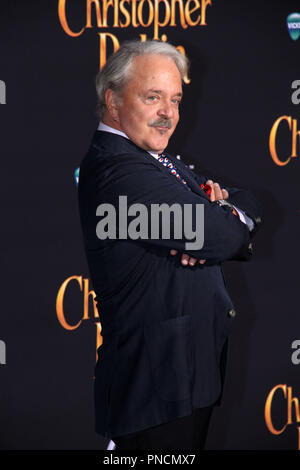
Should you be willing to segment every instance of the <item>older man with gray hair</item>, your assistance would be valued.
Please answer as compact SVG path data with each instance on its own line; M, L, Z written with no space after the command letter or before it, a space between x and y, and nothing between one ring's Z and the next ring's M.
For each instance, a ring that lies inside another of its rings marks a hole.
M87 260L99 308L103 342L98 351L99 356L95 369L95 397L96 431L105 437L112 438L119 449L171 450L180 449L203 450L213 407L220 405L224 384L228 336L236 312L225 286L221 263L227 260L248 261L252 255L252 238L261 222L260 207L252 193L246 190L224 187L206 177L195 174L181 161L164 152L179 120L179 108L182 97L182 82L188 66L188 60L171 44L155 41L127 41L108 60L96 79L100 123L94 135L91 146L80 167L79 190L79 207ZM126 196L129 206L128 221L140 203L150 212L153 205L166 204L171 208L175 203L182 209L189 204L191 226L197 228L197 206L204 206L204 242L201 248L186 251L187 235L176 236L176 216L172 219L168 238L160 234L154 237L130 239L121 235L120 218L116 218L118 236L97 237L96 227L99 222L99 204L109 204L117 209L120 196Z

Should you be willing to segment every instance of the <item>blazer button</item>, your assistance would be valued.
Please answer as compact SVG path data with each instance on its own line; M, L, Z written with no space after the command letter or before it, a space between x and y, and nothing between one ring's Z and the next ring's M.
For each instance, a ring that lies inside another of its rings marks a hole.
M236 316L236 310L234 309L230 309L228 312L229 316L233 318L234 317Z
M253 247L252 243L249 243L248 245L248 249L249 253L253 253Z
M254 220L256 224L260 224L261 222L261 217L256 217Z

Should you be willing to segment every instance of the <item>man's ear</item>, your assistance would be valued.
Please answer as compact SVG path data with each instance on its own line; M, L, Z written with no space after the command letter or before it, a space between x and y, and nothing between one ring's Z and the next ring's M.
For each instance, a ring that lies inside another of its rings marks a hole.
M117 99L115 93L112 89L107 89L105 93L105 99L107 110L109 114L113 120L119 123L119 116L117 103Z

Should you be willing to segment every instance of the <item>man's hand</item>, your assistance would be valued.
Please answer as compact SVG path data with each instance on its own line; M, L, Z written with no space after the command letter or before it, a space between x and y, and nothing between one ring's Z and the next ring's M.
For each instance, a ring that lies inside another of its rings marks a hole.
M212 202L221 199L228 199L229 195L228 191L224 189L221 189L218 183L215 182L215 183L211 180L209 180L205 183L212 187L211 188L210 201ZM234 208L232 211L234 215L238 216L238 214L236 210Z
M204 264L206 260L199 260L188 255L184 253L183 252L181 259L181 263L185 266L189 264L190 266L194 266L195 265L197 261L201 264ZM171 255L175 255L179 252L177 250L171 249L170 252Z
M220 199L228 199L229 195L228 191L224 189L221 189L219 184L211 180L207 180L205 183L211 187L210 201L213 202ZM181 262L184 266L188 265L193 266L197 263L197 260L200 264L204 264L207 260L199 260L188 255L184 253L183 253L181 258ZM171 255L175 255L179 252L177 250L171 249L170 252ZM236 211L235 210L233 211L234 215L238 215Z
M208 185L211 187L210 201L212 202L221 199L228 199L229 195L227 190L223 189L221 189L219 184L211 180L207 180L206 183Z

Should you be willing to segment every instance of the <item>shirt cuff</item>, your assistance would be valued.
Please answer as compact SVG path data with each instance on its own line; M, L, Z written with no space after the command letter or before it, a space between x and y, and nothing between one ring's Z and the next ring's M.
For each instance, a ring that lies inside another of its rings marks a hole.
M245 212L239 209L235 206L233 204L233 206L238 213L240 220L247 225L250 231L252 231L254 227L254 223L250 217L245 214Z

